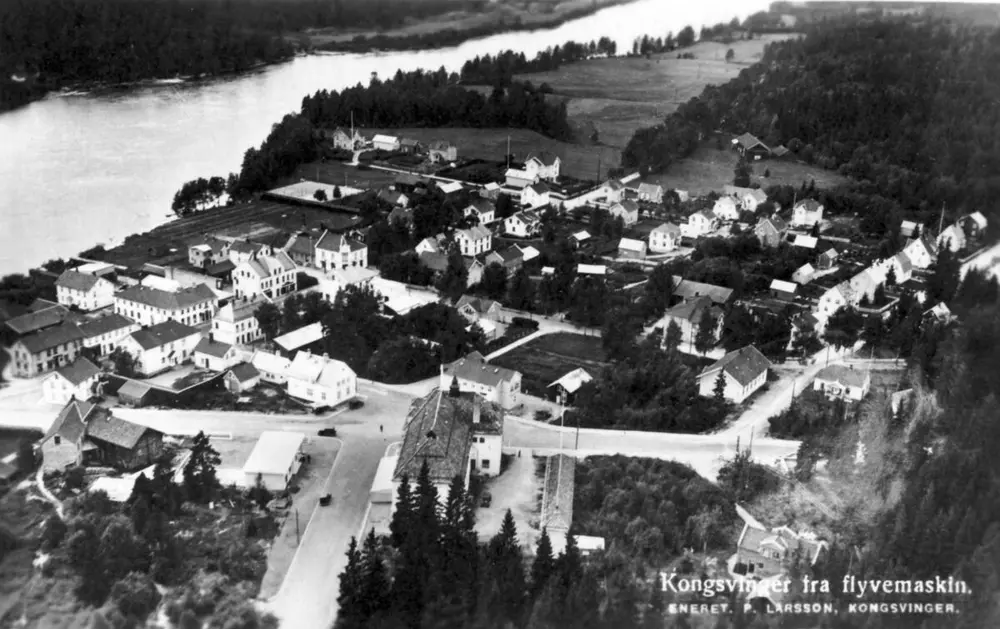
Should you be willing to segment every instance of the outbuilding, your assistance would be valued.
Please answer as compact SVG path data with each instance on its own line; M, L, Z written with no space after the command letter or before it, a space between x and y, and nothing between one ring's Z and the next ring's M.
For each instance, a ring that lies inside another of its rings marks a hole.
M306 435L296 432L274 431L265 431L260 436L243 469L246 486L253 487L259 479L269 491L277 492L286 490L291 480L299 469L303 455L302 450Z

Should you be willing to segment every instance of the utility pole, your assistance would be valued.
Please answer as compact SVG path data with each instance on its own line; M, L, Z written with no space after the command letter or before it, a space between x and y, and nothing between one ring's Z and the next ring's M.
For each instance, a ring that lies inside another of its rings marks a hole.
M939 228L938 233L939 237L940 235L943 231L943 224L945 216L945 205L943 202L939 223Z
M300 545L301 539L300 540L299 518L299 514L297 508L295 509L296 527L296 532L297 546Z
M507 169L511 168L510 167L511 144L510 135L508 135L507 140L507 146L506 157Z

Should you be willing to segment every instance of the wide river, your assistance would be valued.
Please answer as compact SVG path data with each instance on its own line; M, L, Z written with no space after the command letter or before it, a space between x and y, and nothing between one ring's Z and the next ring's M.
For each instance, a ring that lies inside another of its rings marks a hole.
M260 144L275 121L300 107L302 97L321 89L338 89L368 81L373 72L382 77L420 68L457 71L467 59L509 49L523 52L529 58L541 50L570 40L591 41L606 35L616 40L620 51L628 50L637 35L664 36L691 24L695 29L767 8L765 0L714 0L705 3L676 0L643 0L633 4L610 8L552 29L498 35L471 41L455 47L424 51L358 54L325 54L302 57L252 73L222 79L90 93L54 95L16 111L0 114L0 275L23 271L53 257L69 257L98 243L113 246L130 234L145 231L169 220L171 198L183 182L202 176L223 175L239 169L246 148Z

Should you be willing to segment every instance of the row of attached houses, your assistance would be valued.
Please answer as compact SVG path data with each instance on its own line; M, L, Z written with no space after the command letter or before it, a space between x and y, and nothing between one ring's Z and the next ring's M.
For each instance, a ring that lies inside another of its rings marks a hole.
M297 288L297 266L287 253L279 250L275 255L254 257L239 265L233 272L233 284L236 298L253 298L262 295L268 298L274 298L294 292Z
M347 402L357 396L357 376L345 362L329 358L325 355L321 356L303 350L297 352L292 360L277 354L260 351L254 353L250 361L262 381L281 386L287 386L289 395L309 402L317 406L334 406Z
M168 320L173 320L190 326L209 321L217 309L219 297L208 285L201 284L194 287L171 291L139 285L130 287L116 293L114 299L114 312L130 319L144 326L152 326Z

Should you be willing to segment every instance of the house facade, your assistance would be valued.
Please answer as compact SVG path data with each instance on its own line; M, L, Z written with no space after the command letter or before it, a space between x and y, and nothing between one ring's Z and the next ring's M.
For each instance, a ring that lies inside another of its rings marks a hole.
M40 442L44 471L63 471L70 467L80 465L109 466L128 471L153 465L163 452L163 434L157 431L116 417L110 410L82 400L73 399L66 404Z
M787 230L787 225L783 220L776 216L760 218L754 229L754 232L763 247L777 247L784 237Z
M261 381L261 374L251 363L241 362L236 364L228 371L224 377L224 383L226 390L234 394L237 394L248 391L256 387Z
M520 201L521 205L527 208L535 208L549 205L551 190L545 183L534 183L523 188L521 192Z
M627 238L621 238L618 245L617 254L619 258L633 260L645 260L647 247L644 241Z
M712 209L712 213L720 220L725 221L733 221L738 219L740 211L737 199L731 196L721 196L715 203Z
M687 223L681 226L682 235L692 239L710 233L718 228L718 219L713 213L707 210L703 210L693 214L688 217Z
M57 299L58 303L68 307L73 306L85 311L91 311L110 306L113 304L115 287L113 283L105 278L83 273L73 270L66 270L59 277L56 282Z
M766 382L771 362L753 346L749 346L730 352L703 371L699 377L699 394L706 397L713 396L719 373L723 373L725 399L737 404L743 402Z
M346 363L323 356L317 356L303 350L298 352L287 370L288 392L290 396L305 400L317 406L327 406L332 407L348 401L357 396L357 376Z
M252 299L262 295L268 298L274 298L294 292L297 288L297 267L288 254L279 250L275 256L262 256L249 260L238 266L233 272L233 282L236 299Z
M488 252L492 249L492 233L484 227L478 225L467 229L455 230L455 240L462 255L469 257Z
M663 187L657 184L641 183L638 187L637 192L637 196L640 201L652 203L662 203L664 192Z
M212 333L198 342L194 349L193 361L196 366L213 371L220 372L225 371L242 360L242 356L236 347L227 343L221 342L213 338Z
M828 289L819 299L816 312L825 317L829 317L839 309L847 307L853 307L857 305L858 300L849 282L844 281L832 288Z
M870 373L866 370L860 369L855 369L851 366L839 365L829 365L821 370L816 376L813 383L813 389L824 393L828 398L855 401L860 401L866 396L870 389L871 381Z
M518 237L529 238L537 236L541 231L541 217L538 212L526 210L516 213L505 219L504 224L504 230L506 234Z
M817 267L821 270L828 270L832 268L839 257L839 253L833 247L818 255L817 262Z
M613 204L608 210L611 215L616 218L621 218L626 227L631 226L638 222L639 214L638 204L634 201L630 200L626 200L621 202Z
M737 542L736 555L730 562L741 569L739 574L747 578L762 580L785 575L791 568L796 559L806 566L815 565L828 544L812 535L798 533L786 526L769 529L758 522L738 505L737 512L745 522Z
M804 228L810 228L822 222L824 210L824 206L814 199L804 199L797 202L793 207L791 224L795 227Z
M481 354L474 352L442 368L440 386L444 389L450 387L452 380L457 379L460 391L479 394L489 401L495 403L508 410L516 406L519 402L522 374L516 371L489 364Z
M84 321L79 324L79 328L84 335L83 346L89 348L95 348L99 356L104 356L111 353L121 342L127 336L140 328L139 324L121 315L111 313L105 316Z
M152 326L171 320L188 325L196 325L210 320L214 314L219 300L215 292L206 285L202 284L197 286L176 291L169 291L143 286L133 286L115 294L114 313L128 318L143 326Z
M392 152L400 150L400 140L398 137L379 134L373 137L372 141L373 149Z
M273 255L273 248L269 245L248 240L236 240L230 243L229 250L229 260L235 267L257 256L268 256Z
M211 236L207 236L200 241L190 246L188 250L188 260L191 265L196 268L202 269L212 265L220 263L229 258L229 254L230 242Z
M193 359L195 349L202 337L196 329L173 320L169 320L158 324L140 329L122 340L121 348L132 356L136 361L135 370L146 376L154 375Z
M909 259L914 268L925 270L929 268L935 263L937 258L938 248L934 240L926 235L924 235L916 239L910 241L903 251Z
M680 227L672 223L664 223L651 230L649 237L649 250L656 253L661 253L673 251L680 245L682 236Z
M502 307L500 303L492 300L467 295L463 295L458 301L455 306L459 313L471 324L483 319L495 322L501 321L502 317Z
M432 163L449 162L454 162L457 158L457 147L446 141L435 141L430 143L428 153L428 158Z
M47 402L55 404L67 404L71 399L88 400L93 394L101 372L99 368L81 355L72 363L57 370L42 381L43 397Z
M315 266L325 271L341 270L353 267L368 267L368 249L365 244L342 235L326 231L317 242L315 253Z
M256 310L268 300L261 295L253 299L242 299L234 300L219 309L212 320L212 333L215 339L222 343L233 345L248 345L263 339L264 334L255 315Z
M483 198L479 198L473 200L469 205L464 208L463 213L464 218L473 216L478 220L480 225L487 225L493 223L496 219L495 214L496 210L494 204L488 200Z
M70 364L77 359L83 346L84 336L77 324L66 321L57 325L45 328L21 337L12 344L10 351L13 358L12 371L15 376L29 378Z
M537 177L543 180L556 181L560 178L561 159L557 156L549 152L543 152L529 156L525 163L525 169L528 173Z
M710 297L702 296L669 308L656 326L663 329L663 341L666 342L668 331L671 323L677 324L681 332L681 342L693 347L703 318L706 313L713 319L712 338L715 343L720 337L724 321L724 312L716 306Z

